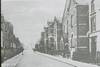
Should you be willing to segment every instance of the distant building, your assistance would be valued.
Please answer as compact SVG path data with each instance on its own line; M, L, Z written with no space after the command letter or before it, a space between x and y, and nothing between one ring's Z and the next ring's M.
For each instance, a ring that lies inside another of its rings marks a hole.
M61 40L62 36L62 24L60 20L59 20L55 17L53 21L48 21L47 24L49 26L45 27L44 28L44 32L41 32L40 46L41 47L40 50L42 48L43 49L45 53L52 54L52 55L61 54L63 50L64 47L62 43L62 38Z
M60 20L58 20L55 16L54 18L54 39L56 48L55 48L58 54L61 54L64 48L64 44L61 43L62 33L62 24Z
M45 48L44 46L45 50L45 53L48 53L48 27L44 27L44 33L45 31L44 36L44 42Z
M50 54L54 54L55 49L56 49L54 36L55 35L54 30L54 22L53 21L49 22L51 21L47 22L48 26L48 49Z
M41 52L45 52L45 46L46 48L45 39L45 32L41 32L41 37L40 44L40 48Z

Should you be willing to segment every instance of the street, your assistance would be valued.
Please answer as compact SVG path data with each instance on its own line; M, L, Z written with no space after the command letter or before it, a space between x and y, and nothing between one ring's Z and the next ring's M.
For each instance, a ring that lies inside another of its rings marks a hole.
M21 53L10 59L1 64L2 66L3 67L87 67L85 66L90 67L99 67L96 65L88 64L80 62L75 61L68 59L63 58L50 55L38 52L34 51L31 49L27 49L22 52L24 53Z
M44 56L36 54L36 53L30 50L26 50L25 52L24 50L24 54L21 59L17 64L16 67L74 67L67 64L56 61Z
M10 65L10 66L5 66L5 67L11 67L12 66L12 67L74 67L68 64L62 63L62 62L57 61L44 56L45 56L37 54L31 50L25 50L23 51L23 55L20 55L19 58L12 60L7 63L8 65ZM15 63L12 62L12 61L17 61L16 66ZM17 60L17 59L20 59L20 60ZM11 64L10 62L12 62ZM2 67L4 67L3 65ZM22 57L20 58L20 57ZM10 64L9 63L10 63ZM15 65L15 66L14 66Z

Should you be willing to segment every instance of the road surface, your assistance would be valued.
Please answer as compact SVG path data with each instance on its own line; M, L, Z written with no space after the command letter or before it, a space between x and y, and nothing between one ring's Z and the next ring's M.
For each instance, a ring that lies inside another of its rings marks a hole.
M23 54L24 54L19 62L20 63L17 63L16 67L73 67L73 66L60 62L49 58L42 55L37 54L31 50L25 50Z
M19 58L17 57L17 59L15 59L8 62L8 65L11 65L7 67L11 67L12 66L12 67L75 67L65 63L64 63L54 60L45 56L35 53L33 50L25 50L23 51L23 55L19 56ZM12 61L16 61L17 62L16 65L15 65L15 63L13 63ZM12 62L12 63L9 64L9 62ZM4 67L3 65L2 67ZM18 60L18 59L20 59ZM15 66L14 65L15 65Z

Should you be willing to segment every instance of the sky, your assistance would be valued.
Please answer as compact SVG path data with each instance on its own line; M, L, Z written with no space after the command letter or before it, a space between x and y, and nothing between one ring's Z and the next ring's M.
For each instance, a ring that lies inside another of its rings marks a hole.
M46 26L48 20L50 21L55 17L53 16L62 17L65 3L65 0L1 0L1 11L5 18L5 20L6 20L12 23L14 27L14 33L24 45L32 45L34 48L35 43L39 40L41 33L42 30L43 32L43 27Z

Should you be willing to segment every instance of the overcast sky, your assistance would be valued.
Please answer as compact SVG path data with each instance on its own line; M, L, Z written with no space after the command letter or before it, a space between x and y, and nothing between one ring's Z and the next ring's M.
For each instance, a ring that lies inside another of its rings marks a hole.
M47 20L49 20L53 19L54 16L61 17L62 17L65 3L65 0L2 0L1 2L1 6L2 12L6 20L12 23L14 27L14 32L17 37L19 37L19 38L21 41L22 42L27 45L29 45L33 43L33 44L37 42L39 40L41 33L39 32L43 31L43 27L46 26Z

